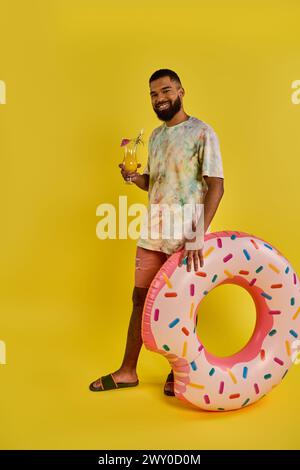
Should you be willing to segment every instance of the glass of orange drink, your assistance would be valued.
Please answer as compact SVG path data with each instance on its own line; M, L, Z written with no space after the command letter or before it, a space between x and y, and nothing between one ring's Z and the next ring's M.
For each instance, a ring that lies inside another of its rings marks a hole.
M129 145L129 144L125 146L124 151L124 159L123 161L124 167L126 171L135 172L137 169L138 165L137 158L136 145ZM128 184L133 184L130 177L128 177L128 178L125 182Z
M137 150L138 146L140 143L144 144L142 137L144 130L142 129L136 139L122 139L121 146L124 146L124 155L123 164L126 171L134 172L136 171L138 167L137 154ZM128 184L133 184L131 180L131 177L127 177L129 178L124 182Z

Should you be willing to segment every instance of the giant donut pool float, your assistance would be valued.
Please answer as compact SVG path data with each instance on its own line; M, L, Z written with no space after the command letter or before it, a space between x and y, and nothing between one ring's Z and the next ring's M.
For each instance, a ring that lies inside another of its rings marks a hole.
M142 328L143 341L147 349L164 355L168 360L174 372L174 391L177 398L202 409L220 411L238 409L250 405L264 396L284 378L292 364L293 341L300 336L300 308L299 279L288 260L275 248L260 238L246 233L233 231L223 231L206 234L204 238L204 265L197 273L193 269L188 273L185 265L177 267L181 252L174 253L165 263L154 278L148 291L143 311ZM221 284L237 284L247 290L254 300L256 311L256 324L252 336L243 349L233 355L225 357L217 357L208 352L199 340L196 329L197 310L203 298L213 289Z

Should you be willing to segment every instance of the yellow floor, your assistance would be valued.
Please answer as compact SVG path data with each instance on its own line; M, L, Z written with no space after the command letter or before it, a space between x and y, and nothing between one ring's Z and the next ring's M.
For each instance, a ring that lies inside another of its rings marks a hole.
M239 411L219 413L196 411L175 398L165 397L162 392L164 379L169 370L168 364L163 357L142 349L138 370L140 383L137 388L98 393L89 392L88 385L100 373L108 373L116 368L123 351L123 332L126 321L116 328L115 341L108 339L105 331L101 330L101 317L96 321L95 312L89 313L85 306L77 306L66 303L38 301L29 305L6 305L6 312L1 321L1 335L6 338L7 352L7 365L0 365L1 411L1 449L253 449L299 449L299 379L300 367L294 366L280 386L258 403Z

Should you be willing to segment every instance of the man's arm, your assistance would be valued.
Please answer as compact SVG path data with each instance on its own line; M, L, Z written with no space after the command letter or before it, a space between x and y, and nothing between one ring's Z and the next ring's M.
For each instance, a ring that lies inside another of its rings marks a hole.
M214 216L219 205L221 199L224 193L224 179L219 177L213 177L203 176L207 184L208 188L207 192L205 196L204 205L204 234L205 234ZM185 257L187 257L187 271L190 272L191 271L192 263L194 263L194 267L195 271L198 271L198 260L200 263L200 267L204 267L204 261L202 249L196 250L190 250L184 249L180 257L179 262L179 266L181 266Z
M224 193L224 179L219 177L215 177L203 176L205 180L208 187L207 194L206 192L204 203L204 234L205 234L215 214Z
M143 190L148 191L149 187L149 175L147 174L140 174L136 173L131 179L139 188Z

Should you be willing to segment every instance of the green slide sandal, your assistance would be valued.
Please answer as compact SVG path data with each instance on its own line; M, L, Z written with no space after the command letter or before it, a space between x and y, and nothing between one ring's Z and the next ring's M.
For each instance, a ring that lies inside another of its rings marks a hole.
M101 377L102 388L100 384L100 386L95 386L95 384L100 379L98 379L90 384L89 389L92 391L96 392L111 390L121 388L125 388L137 386L139 383L139 379L135 382L128 383L122 382L115 382L114 378L113 378L112 374L108 374L108 375Z

